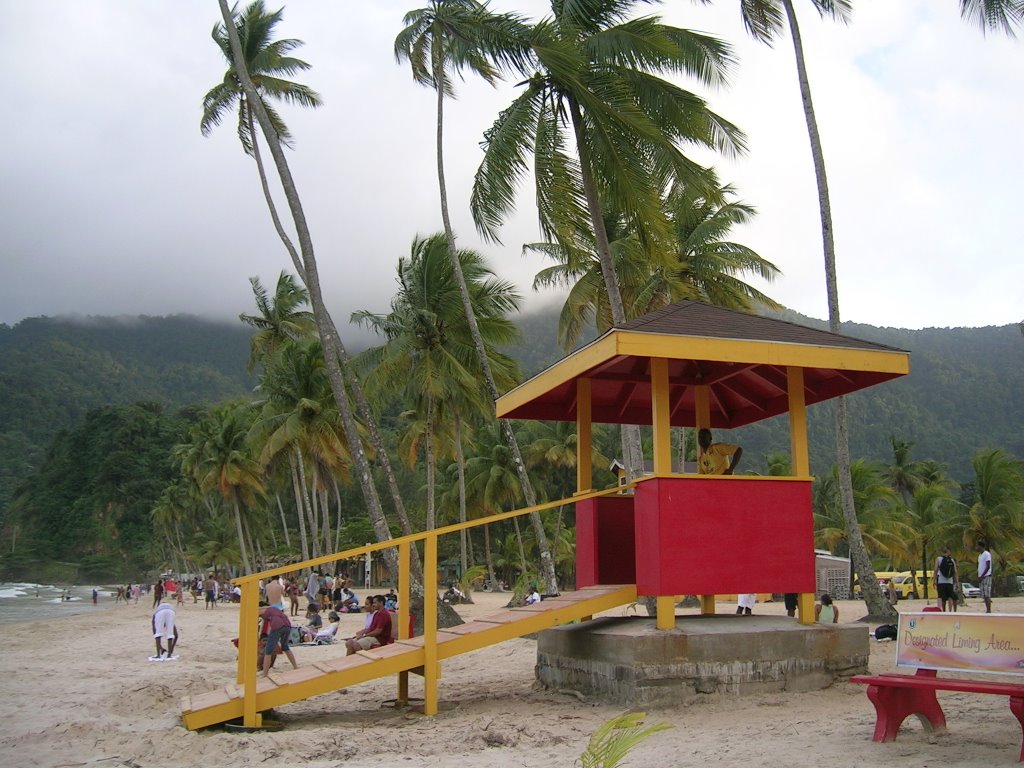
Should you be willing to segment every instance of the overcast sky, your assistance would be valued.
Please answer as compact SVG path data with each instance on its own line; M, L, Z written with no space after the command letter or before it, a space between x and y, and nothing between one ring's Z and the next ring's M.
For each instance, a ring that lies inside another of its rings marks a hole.
M194 313L228 319L253 308L248 277L257 275L269 286L290 263L271 227L252 160L243 154L230 121L206 139L199 132L202 95L224 75L226 64L209 35L220 14L215 0L38 0L6 3L0 43L6 117L0 129L0 323L37 315ZM960 20L957 0L859 0L849 27L819 20L805 1L797 3L831 186L843 320L907 328L1000 325L1024 319L1024 265L1020 232L1024 171L1020 140L1024 123L1024 42L982 32ZM329 306L339 321L358 309L385 312L395 287L395 266L416 235L439 231L434 139L434 98L393 58L392 47L403 14L417 2L292 0L277 35L306 41L297 54L314 66L298 78L321 93L325 106L313 112L281 107L296 140L290 160L311 226ZM784 276L764 289L781 303L813 317L827 317L816 190L789 38L770 49L745 37L735 0L722 0L710 8L673 0L657 10L671 23L719 35L732 43L739 59L730 88L705 94L716 110L748 133L749 153L735 161L717 163L720 173L760 214L732 236L781 267ZM518 283L528 305L558 298L531 292L532 277L544 263L521 256L521 245L537 239L532 189L522 189L518 213L503 230L503 247L480 242L467 209L482 133L516 94L512 83L495 89L470 80L447 108L447 171L453 221L463 246L481 249L498 273ZM493 7L541 17L548 7L540 0L494 0Z

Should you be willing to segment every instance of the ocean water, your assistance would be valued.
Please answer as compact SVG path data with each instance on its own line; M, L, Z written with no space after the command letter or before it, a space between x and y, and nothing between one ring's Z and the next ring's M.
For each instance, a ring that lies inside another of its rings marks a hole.
M9 624L28 621L42 620L74 615L105 609L113 606L115 593L106 587L90 585L63 586L26 583L14 583L0 582L0 624ZM95 587L98 592L98 602L95 606L92 602L92 591Z

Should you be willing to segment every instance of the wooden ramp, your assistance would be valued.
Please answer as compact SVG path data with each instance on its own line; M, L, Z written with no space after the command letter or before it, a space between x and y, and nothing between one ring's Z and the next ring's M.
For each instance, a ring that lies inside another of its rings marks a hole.
M437 660L443 660L487 646L577 620L636 601L636 585L609 585L590 587L547 599L538 604L505 610L465 624L440 630L436 634ZM425 637L419 636L353 655L337 657L257 678L256 687L256 710L262 711L382 677L422 668L426 662ZM217 690L185 698L180 705L186 728L193 730L240 718L243 714L244 686L231 683Z

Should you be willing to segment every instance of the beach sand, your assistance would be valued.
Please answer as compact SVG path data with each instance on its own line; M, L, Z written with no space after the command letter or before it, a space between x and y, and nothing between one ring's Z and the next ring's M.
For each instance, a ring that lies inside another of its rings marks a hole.
M396 690L393 677L283 707L277 713L286 726L282 732L230 733L218 728L191 733L182 726L179 714L182 697L207 691L234 681L238 607L221 605L212 611L190 601L177 610L181 638L178 661L147 662L154 649L149 626L151 601L82 615L0 626L0 763L6 766L75 766L201 768L225 766L385 766L570 768L599 724L622 712L622 708L538 688L534 678L536 642L519 638L444 662L440 687L440 714L433 718L390 706ZM870 740L875 716L862 685L839 683L824 691L749 696L712 695L675 707L650 710L647 720L673 726L639 744L625 765L692 766L771 766L833 768L855 765L940 766L990 766L1015 764L1022 736L1005 697L939 693L950 728L944 735L927 735L914 717L905 723L897 742L877 745ZM465 619L484 615L502 606L509 596L475 593L476 604L458 608ZM870 641L872 672L894 671L894 643ZM296 648L299 665L345 651L337 646ZM995 599L996 612L1024 614L1024 598ZM838 602L844 623L864 615L863 602ZM343 616L341 632L349 634L362 625L363 616ZM785 614L781 603L757 604L755 613ZM411 676L411 696L422 696L422 679ZM900 609L921 610L924 601L903 601ZM968 600L968 611L984 610L980 600ZM721 603L719 612L733 612L735 604Z

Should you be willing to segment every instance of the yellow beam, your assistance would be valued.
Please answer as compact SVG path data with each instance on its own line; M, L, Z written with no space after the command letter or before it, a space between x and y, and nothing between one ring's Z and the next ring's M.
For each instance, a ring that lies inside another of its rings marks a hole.
M499 418L518 407L535 399L558 383L563 383L577 378L615 354L616 345L613 336L609 333L589 345L571 354L532 379L518 386L498 399L496 403L496 414Z
M806 476L810 475L807 429L807 422L804 387L804 372L802 368L791 366L787 368L787 383L789 407L792 473L797 476Z
M655 358L651 360L652 414L653 436L653 460L655 476L664 477L670 475L672 471L671 450L671 435L669 389L668 361L663 358Z
M238 657L239 673L238 678L245 691L243 713L243 726L256 728L260 726L262 718L256 707L256 694L258 638L256 632L258 613L259 594L256 585L247 584L241 590L239 617L239 652Z
M577 492L584 492L592 489L592 431L591 408L591 384L590 379L582 377L577 380Z
M437 715L438 707L437 695L438 675L437 621L437 536L428 536L424 542L424 636L425 640L424 651L424 715Z
M758 364L886 373L901 375L909 374L909 353L896 350L877 350L789 343L711 338L615 331L615 354L650 358L661 357L670 359L699 360L759 365ZM548 370L553 372L557 365Z
M398 588L398 606L397 619L399 623L398 632L399 639L406 639L410 636L409 626L411 613L410 600L411 572L410 568L411 556L411 543L406 541L399 545L398 552L399 581ZM400 671L398 675L396 701L403 704L407 703L409 699L409 680L407 671Z
M656 628L659 630L669 630L675 628L675 600L674 596L658 596L656 599Z
M798 623L807 625L815 623L815 597L813 593L802 593L798 595Z
M715 615L716 611L715 595L702 595L700 598L702 615Z

